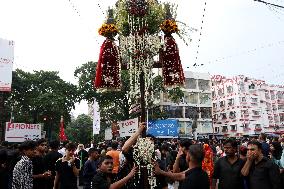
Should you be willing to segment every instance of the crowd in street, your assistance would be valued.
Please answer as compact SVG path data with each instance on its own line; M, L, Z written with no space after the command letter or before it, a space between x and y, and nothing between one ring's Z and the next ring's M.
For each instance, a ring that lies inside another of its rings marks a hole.
M149 135L155 146L155 152L153 160L154 171L156 179L156 184L155 189L216 189L279 189L284 188L284 136L272 137L267 138L266 134L261 134L255 137L235 139L233 138L228 138L220 140L212 139L193 140L189 139L158 139ZM86 189L139 189L145 188L145 181L142 176L137 177L139 167L135 161L133 155L133 147L145 128L145 124L141 123L137 131L130 138L123 140L119 140L107 141L89 146L86 149L83 144L76 144L69 141L60 142L41 139L37 141L26 141L20 144L15 144L11 145L3 141L0 148L0 189L77 189L78 185Z

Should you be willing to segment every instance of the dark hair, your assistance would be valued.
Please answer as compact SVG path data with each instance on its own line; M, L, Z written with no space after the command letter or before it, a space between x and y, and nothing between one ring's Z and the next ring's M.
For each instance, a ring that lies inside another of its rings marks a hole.
M43 138L36 141L37 146L41 145L42 143L47 142L47 140Z
M60 142L58 140L55 140L51 141L49 145L51 149L58 149L60 145Z
M97 164L97 167L101 166L102 164L105 160L113 160L113 158L111 156L107 155L100 157Z
M189 139L182 139L179 144L180 144L181 147L185 147L187 151L188 149L189 151L189 147L192 145L192 141Z
M249 141L247 145L255 145L259 148L258 149L262 150L262 144L256 140L251 140L253 141Z
M112 149L117 150L118 146L118 142L114 141L111 143L111 145Z
M19 149L20 151L27 150L32 150L36 148L36 142L35 141L27 140L29 141L24 141L24 142L20 144Z
M160 151L164 151L162 150L166 151L169 151L169 148L167 144L162 144L162 147L161 145Z
M67 140L62 142L63 147L67 147L65 146L70 142Z
M97 154L100 154L100 150L95 148L90 148L88 151L88 153L89 157L92 153L97 152L99 153Z
M72 143L67 143L69 144L66 144L65 148L70 151L71 150L76 150L77 147L76 144Z
M230 143L233 148L237 148L238 146L238 145L237 141L231 138L227 139L223 142L223 145L225 145L229 143Z
M7 150L5 149L1 149L0 152L0 164L4 164L7 160L8 156Z
M272 142L273 148L274 146L274 151L272 151L272 155L275 159L280 160L282 155L282 151L283 151L281 144L278 142Z
M266 134L265 133L261 133L259 137L260 139L265 140L266 140Z
M202 145L198 144L194 144L190 146L189 149L189 153L191 157L191 161L193 161L199 164L201 164L204 158L204 150Z

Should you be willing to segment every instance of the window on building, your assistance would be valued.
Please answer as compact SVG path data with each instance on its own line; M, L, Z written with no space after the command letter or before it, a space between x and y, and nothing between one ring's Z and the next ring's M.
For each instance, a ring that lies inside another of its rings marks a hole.
M234 104L234 99L232 98L230 99L228 99L228 104L229 106L233 106Z
M275 100L275 95L274 91L270 91L271 95L271 100Z
M243 82L242 81L239 85L239 89L241 92L245 92L245 87Z
M213 117L214 121L217 121L219 116L217 115L219 114L214 114Z
M171 102L169 98L168 94L164 93L163 94L163 102Z
M189 103L194 104L198 104L198 93L189 93Z
M244 116L248 116L249 114L248 110L241 110L242 118Z
M234 111L230 111L229 116L230 119L235 119L236 117L236 112Z
M196 82L197 80L193 78L186 78L185 80L185 84L187 89L196 89L197 87L197 83Z
M200 93L200 104L204 104L209 105L211 104L211 101L210 94L208 94Z
M249 129L249 124L248 123L245 123L244 122L243 127L245 130Z
M236 131L237 129L237 125L231 125L231 129L232 131Z
M227 93L232 93L233 91L233 87L231 86L227 86Z
M249 85L249 89L253 90L254 88L255 90L255 83L254 85L253 83Z
M227 119L226 113L222 113L220 114L221 118L222 119Z
M282 91L278 91L277 94L277 99L282 100L284 99L284 96Z
M278 109L280 110L284 110L284 105L278 105Z
M255 129L261 129L261 124L255 124Z
M213 103L213 108L217 108L217 103Z
M216 92L214 91L212 91L212 97L215 98L216 96Z
M214 127L215 133L219 133L219 127L215 127L215 129Z
M280 122L284 122L284 113L281 113L279 114Z
M185 118L194 119L199 118L199 108L197 107L185 107Z
M210 89L210 81L208 80L198 80L198 85L200 90L207 91L211 90Z
M244 102L242 103L246 102L246 97L240 97L240 102Z
M253 115L258 116L260 115L260 112L255 110L252 110Z
M167 113L170 119L171 118L183 118L183 112L182 114L183 107L179 106L165 106L163 107L165 112L167 112Z
M269 94L268 92L265 92L265 97L266 99L270 99Z
M228 132L228 127L227 126L223 126L222 128L222 132Z
M257 103L258 102L258 98L251 98L251 99L253 103Z
M225 107L225 101L221 101L220 104L221 109L222 108Z
M207 108L204 107L200 108L201 114L201 118L206 119L211 119L212 115L211 110L211 108Z
M224 94L224 89L218 89L218 94L219 96L223 96Z
M272 105L272 107L273 111L277 111L277 106L276 105Z
M184 95L184 99L183 97L184 103L189 103L189 94L185 92Z

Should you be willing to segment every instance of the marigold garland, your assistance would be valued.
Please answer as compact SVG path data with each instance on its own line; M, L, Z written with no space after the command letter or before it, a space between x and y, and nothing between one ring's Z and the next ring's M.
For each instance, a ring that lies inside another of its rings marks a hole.
M160 26L161 30L165 33L171 33L169 34L174 33L175 33L179 31L178 27L175 21L171 19L166 19L168 20L164 20Z
M106 23L104 24L100 27L98 33L99 31L99 35L101 35L105 37L109 37L111 36L113 37L117 35L118 31L117 27L113 24L108 24Z

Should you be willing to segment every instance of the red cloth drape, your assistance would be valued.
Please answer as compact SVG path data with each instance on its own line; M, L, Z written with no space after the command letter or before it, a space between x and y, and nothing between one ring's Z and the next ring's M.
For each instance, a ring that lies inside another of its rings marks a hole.
M106 88L115 89L120 88L120 86L121 82L120 77L119 56L117 47L114 42L110 39L106 39L103 43L100 50L99 58L96 70L96 77L94 83L95 88Z
M177 44L172 36L168 34L168 35L165 36L165 48L163 52L162 63L163 75L164 81L164 85L169 85L167 86L176 85L183 85L185 80L185 79L181 62L179 54L179 50Z
M214 169L213 156L213 152L211 148L208 144L204 144L203 146L204 150L204 159L202 163L202 169L206 172L207 172L209 179L210 185L211 187L212 182L212 178Z
M60 128L59 137L60 141L66 141L67 139L66 135L65 134L64 127L64 123L62 120L60 123Z

